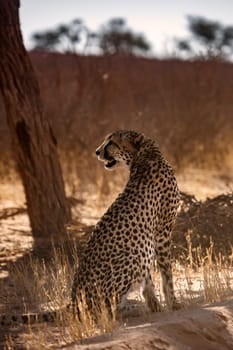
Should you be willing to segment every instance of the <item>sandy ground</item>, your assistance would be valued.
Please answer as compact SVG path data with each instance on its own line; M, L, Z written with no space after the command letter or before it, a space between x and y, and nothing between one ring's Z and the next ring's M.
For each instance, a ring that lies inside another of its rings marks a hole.
M233 300L229 300L224 302L217 304L200 308L191 309L184 311L177 311L172 313L158 314L147 320L138 318L130 321L126 327L119 329L110 335L101 336L82 341L81 345L74 345L66 347L67 350L73 350L78 349L86 350L93 349L123 350L127 349L148 350L192 350L222 350L233 349Z

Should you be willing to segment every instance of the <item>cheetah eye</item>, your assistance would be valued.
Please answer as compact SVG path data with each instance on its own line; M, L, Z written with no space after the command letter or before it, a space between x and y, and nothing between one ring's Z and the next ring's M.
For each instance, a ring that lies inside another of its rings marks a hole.
M107 145L107 147L112 145L113 146L119 149L121 148L113 141L111 140L110 139Z
M109 139L108 146L114 146L115 147L120 148L114 141L110 140Z

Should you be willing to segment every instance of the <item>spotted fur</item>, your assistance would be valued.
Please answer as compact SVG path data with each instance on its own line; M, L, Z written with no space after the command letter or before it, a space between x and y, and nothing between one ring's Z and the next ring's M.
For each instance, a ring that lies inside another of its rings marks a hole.
M97 148L96 153L107 169L112 169L121 166L129 168L129 179L123 191L112 204L97 224L91 236L75 274L72 289L72 299L73 305L77 305L84 297L89 309L101 309L101 301L108 307L114 297L118 305L123 300L129 291L137 287L141 287L146 301L151 311L160 311L160 305L156 297L153 283L151 277L151 271L155 257L162 276L163 289L168 309L174 309L178 305L175 298L173 289L171 259L171 231L176 217L179 200L179 192L173 170L163 157L156 142L139 133L132 131L116 131L106 137L103 143Z

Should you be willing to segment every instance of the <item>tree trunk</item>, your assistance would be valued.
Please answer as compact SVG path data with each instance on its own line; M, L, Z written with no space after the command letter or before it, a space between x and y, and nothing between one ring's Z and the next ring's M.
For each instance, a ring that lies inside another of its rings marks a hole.
M65 224L71 219L70 209L65 197L64 184L60 164L58 158L56 147L56 141L49 123L45 118L38 83L28 55L24 46L20 29L19 18L19 8L20 4L18 0L0 0L0 88L6 108L7 118L11 136L13 149L19 172L22 179L26 197L28 212L33 235L35 239L52 237L61 238L65 231Z

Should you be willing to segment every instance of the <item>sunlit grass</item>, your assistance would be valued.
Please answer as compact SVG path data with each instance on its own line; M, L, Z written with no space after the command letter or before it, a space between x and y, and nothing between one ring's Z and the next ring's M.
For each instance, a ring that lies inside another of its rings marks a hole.
M66 308L70 301L70 296L71 288L74 272L74 266L78 266L78 259L75 241L70 240L68 244L69 246L69 253L67 256L67 245L53 248L52 257L50 261L46 262L40 259L29 257L28 260L16 265L10 272L11 283L10 287L6 285L0 292L0 303L3 307L4 314L13 315L36 313L42 314L46 311L52 312L57 311L55 321L51 328L42 323L34 324L30 324L24 327L26 340L30 343L33 348L46 348L49 342L54 343L66 344L71 343L76 340L99 334L111 332L115 323L115 303L113 299L112 304L112 316L111 318L105 304L101 300L101 312L96 311L94 319L84 302L78 306L81 311L81 319L74 315L71 308ZM10 345L12 340L8 337L6 344Z
M182 257L182 263L176 260L174 271L176 291L182 301L183 300L186 305L209 303L220 301L232 295L233 287L233 274L232 255L227 257L220 254L216 255L214 253L214 243L211 238L209 247L204 249L200 245L196 248L192 248L192 241L187 236L188 253L186 257L186 263L183 263L184 259Z

